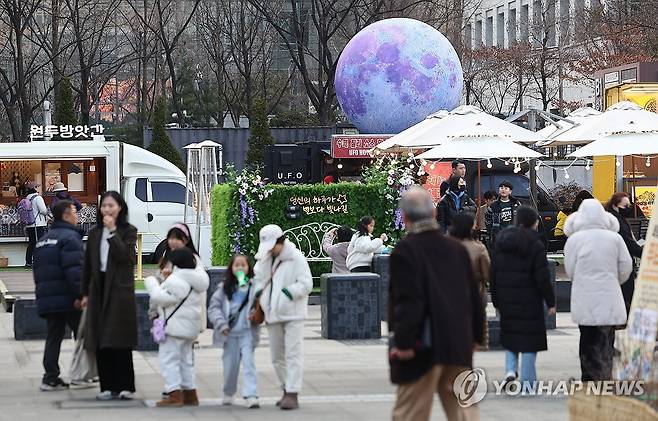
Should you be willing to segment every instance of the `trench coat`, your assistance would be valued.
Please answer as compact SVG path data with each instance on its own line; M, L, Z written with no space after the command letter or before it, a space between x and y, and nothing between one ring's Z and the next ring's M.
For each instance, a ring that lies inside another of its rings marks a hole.
M110 244L103 293L100 289L100 245L103 227L93 227L89 232L83 268L82 289L82 296L88 296L87 318L86 322L87 330L84 337L86 350L94 351L106 348L131 349L137 345L137 323L134 270L136 259L135 249L137 237L137 229L131 225L123 227L118 227L114 236L108 240Z

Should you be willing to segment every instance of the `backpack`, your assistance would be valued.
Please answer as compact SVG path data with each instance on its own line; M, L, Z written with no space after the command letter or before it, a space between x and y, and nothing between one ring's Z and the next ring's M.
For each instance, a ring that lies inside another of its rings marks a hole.
M20 201L17 207L19 217L19 221L23 224L27 226L34 225L36 221L36 217L34 214L32 201L36 198L36 195L31 198L32 199L25 198Z

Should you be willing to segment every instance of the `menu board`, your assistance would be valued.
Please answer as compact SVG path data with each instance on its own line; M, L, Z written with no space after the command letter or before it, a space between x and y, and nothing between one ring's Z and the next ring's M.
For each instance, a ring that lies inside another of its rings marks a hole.
M655 199L657 187L655 186L635 186L635 199L636 203L640 208L643 212L646 217L650 217Z
M652 380L652 366L658 362L654 360L654 350L658 329L658 209L654 199L652 212L637 279L629 317L626 329L618 334L616 347L622 351L616 371L616 377L620 380Z

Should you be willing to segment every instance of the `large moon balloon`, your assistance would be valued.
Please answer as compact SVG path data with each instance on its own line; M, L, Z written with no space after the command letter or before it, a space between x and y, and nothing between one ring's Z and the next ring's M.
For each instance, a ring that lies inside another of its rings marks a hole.
M335 79L335 84L338 101L351 122L363 133L396 134L419 122L430 114L440 110L452 110L460 103L463 86L463 72L457 53L445 36L427 24L413 19L395 18L380 21L370 25L359 32L347 44L338 61Z

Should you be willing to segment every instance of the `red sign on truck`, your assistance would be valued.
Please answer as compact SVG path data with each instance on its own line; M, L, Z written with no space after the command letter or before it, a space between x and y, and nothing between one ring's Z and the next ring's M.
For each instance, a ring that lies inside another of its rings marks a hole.
M351 158L371 158L369 151L376 146L391 137L393 135L332 135L331 144L331 157L336 158L348 159Z

